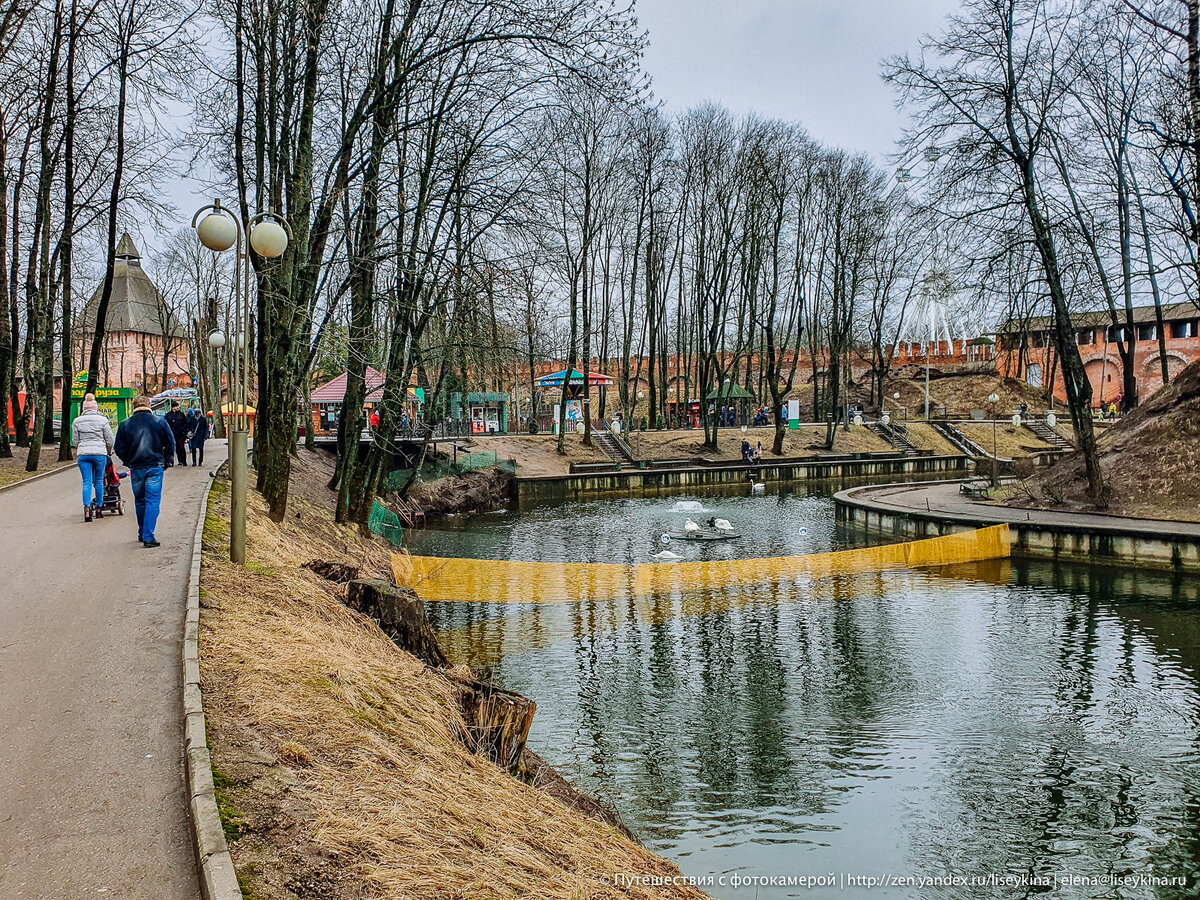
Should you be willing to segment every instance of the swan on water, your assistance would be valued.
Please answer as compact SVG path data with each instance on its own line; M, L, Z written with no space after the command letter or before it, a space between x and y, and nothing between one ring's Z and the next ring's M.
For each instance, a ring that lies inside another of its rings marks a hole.
M685 532L697 532L701 530L699 525L689 518L685 523L684 528Z
M759 482L752 482L751 485L752 490L752 494L765 494L765 483Z
M664 550L657 553L652 554L653 558L663 561L671 561L678 560L682 558L680 555L668 550Z
M721 518L716 518L713 523L713 525L717 530L731 531L733 527L728 520Z

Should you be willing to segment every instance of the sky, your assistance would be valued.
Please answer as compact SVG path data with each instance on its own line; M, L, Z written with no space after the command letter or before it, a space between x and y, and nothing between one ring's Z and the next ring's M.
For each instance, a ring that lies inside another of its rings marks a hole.
M653 79L653 89L672 111L681 111L706 100L718 102L740 115L752 111L801 123L820 142L870 154L882 165L902 132L904 116L894 108L894 91L879 78L881 60L894 54L918 51L922 35L940 32L946 16L960 6L956 0L636 0L640 24L650 32L645 67Z
M881 60L893 54L918 51L922 35L941 30L946 15L958 8L958 0L636 0L640 25L650 33L644 65L653 80L654 93L677 113L706 100L719 102L737 114L753 112L801 123L813 137L826 144L868 153L883 166L902 132L905 117L895 109L893 91L879 78ZM210 200L195 180L185 177L167 186L169 198L177 207L178 227L187 225L194 210ZM143 232L139 245L160 246L166 242Z

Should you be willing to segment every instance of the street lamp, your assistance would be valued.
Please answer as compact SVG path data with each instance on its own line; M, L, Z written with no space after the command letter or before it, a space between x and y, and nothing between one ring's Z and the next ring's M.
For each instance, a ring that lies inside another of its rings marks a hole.
M991 404L991 408L993 425L993 450L991 470L991 482L993 487L998 486L997 433L997 421L995 415L995 404L999 402L999 395L994 392L987 397L987 401Z
M248 437L249 428L248 397L250 362L247 335L250 317L250 249L263 258L277 258L285 252L291 235L290 225L283 216L270 210L251 217L243 230L241 221L217 199L195 212L192 223L201 244L216 253L234 248L236 256L234 267L234 332L236 336L230 362L230 396L232 429L229 436L231 486L230 559L236 564L245 564ZM209 336L210 346L218 349L225 345L225 335L215 332Z

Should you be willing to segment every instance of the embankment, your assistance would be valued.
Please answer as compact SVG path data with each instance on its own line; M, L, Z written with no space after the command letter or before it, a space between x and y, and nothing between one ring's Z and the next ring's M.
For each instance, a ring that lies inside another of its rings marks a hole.
M571 898L703 897L687 885L641 886L678 877L677 867L645 850L608 824L567 807L552 795L517 779L463 746L464 721L455 700L455 680L397 648L373 622L343 603L345 588L301 567L315 556L346 563L368 576L387 572L389 548L333 523L326 508L297 491L291 513L282 525L271 524L254 495L248 525L248 566L232 567L226 557L228 494L215 492L205 532L200 649L202 677L218 800L239 877L252 896L265 900L318 897ZM616 874L644 877L629 888L611 884Z

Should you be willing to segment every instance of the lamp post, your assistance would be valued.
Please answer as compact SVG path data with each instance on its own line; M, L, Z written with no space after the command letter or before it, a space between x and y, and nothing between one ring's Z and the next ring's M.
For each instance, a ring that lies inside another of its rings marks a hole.
M993 392L987 399L991 407L993 426L993 451L991 469L991 482L993 487L998 486L997 435L997 421L995 415L995 405L1000 399L997 393Z
M248 410L248 393L250 362L248 332L250 317L249 295L250 275L250 249L263 258L277 258L285 252L291 235L290 226L284 217L269 210L251 217L244 228L236 216L217 199L195 212L192 224L202 245L216 253L234 248L235 253L234 276L234 328L235 340L230 359L230 399L232 428L229 435L229 449L231 484L230 560L240 565L245 563L249 415ZM225 344L225 336L215 333L210 336L210 345L219 348Z

